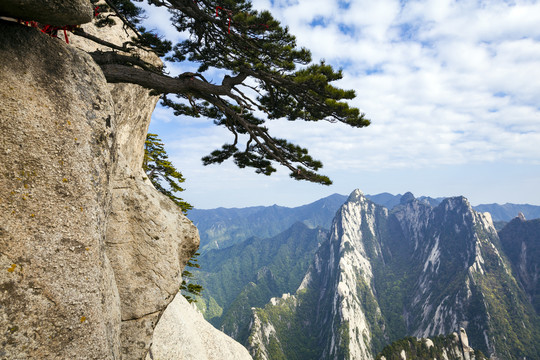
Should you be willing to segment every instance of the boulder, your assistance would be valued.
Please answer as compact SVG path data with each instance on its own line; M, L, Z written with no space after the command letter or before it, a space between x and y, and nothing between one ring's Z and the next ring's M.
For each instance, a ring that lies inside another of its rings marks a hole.
M205 320L202 315L181 295L177 296L165 311L155 330L153 342L146 360L220 360L226 359L245 360L252 360L248 351L242 345L218 330Z
M63 0L2 0L0 3L0 16L4 16L24 20L32 20L40 23L59 26L66 25L76 25L90 22L93 17L93 10L89 0L71 0L67 1Z

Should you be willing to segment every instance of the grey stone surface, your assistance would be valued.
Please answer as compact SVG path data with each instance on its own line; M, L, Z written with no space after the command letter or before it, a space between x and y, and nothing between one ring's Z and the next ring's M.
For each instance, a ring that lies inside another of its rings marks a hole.
M465 329L464 328L460 328L459 336L464 358L466 360L470 360L471 358L471 353L474 353L474 350L469 346L469 342L467 334Z
M114 104L101 71L88 55L62 42L47 36L34 29L0 21L0 196L0 317L1 341L0 358L17 359L119 359L120 303L112 269L106 255L105 240L107 217L110 210L110 175L114 160Z
M123 358L132 359L140 359L144 357L150 345L154 328L162 313L175 296L182 281L181 276L185 264L199 246L198 231L192 223L171 200L155 189L142 170L145 140L152 113L158 100L158 96L150 96L149 91L137 85L127 84L108 85L114 101L117 134L116 143L118 156L112 175L112 208L108 221L107 244L107 253L113 266L121 301L122 324L121 329L121 350ZM101 29L87 25L84 30L119 45L130 39L120 25ZM72 44L87 51L93 50L96 45L84 39L74 37ZM162 64L158 57L141 52L140 57L157 65Z
M122 354L130 359L140 359L146 354L152 338L152 331L162 312L179 290L182 271L186 262L196 250L199 242L198 233L194 225L183 215L172 201L156 191L145 179L141 171L132 177L125 177L119 173L123 167L119 166L113 181L112 213L109 218L109 226L107 234L107 252L113 266L122 304Z
M85 52L31 28L7 22L0 22L0 129L0 189L0 324L3 334L0 358L19 359L140 359L146 356L157 320L178 291L184 266L199 245L197 230L173 202L154 188L141 169L146 133L157 98L149 96L149 91L135 85L107 84L100 69ZM91 51L93 44L79 42L80 48Z
M180 295L177 295L173 302L166 309L155 330L151 350L145 360L226 360L230 359L239 360L251 360L252 358L247 350L242 345L218 330L205 320L201 314Z
M2 0L0 3L0 16L5 16L23 20L32 20L37 21L43 24L58 25L76 25L90 22L93 17L93 10L89 0Z

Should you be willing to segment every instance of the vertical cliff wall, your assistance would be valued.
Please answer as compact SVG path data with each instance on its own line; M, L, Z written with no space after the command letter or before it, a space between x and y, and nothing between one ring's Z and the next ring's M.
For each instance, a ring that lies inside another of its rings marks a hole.
M2 190L0 202L0 328L5 335L0 352L0 357L17 359L36 358L143 359L152 341L153 330L161 315L178 291L184 265L199 245L197 230L170 199L155 190L141 169L144 142L151 115L157 101L147 90L135 85L107 85L100 69L85 52L91 45L72 38L71 45L45 35L37 29L3 21L0 25L0 140L0 186ZM43 8L40 17L47 23L46 13L55 6Z
M210 326L178 293L183 268L200 243L197 229L168 197L155 190L142 169L145 141L150 119L158 98L140 86L128 84L108 84L99 68L87 53L100 48L96 44L69 34L70 43L50 37L37 29L24 26L11 19L0 20L0 227L0 359L135 359L154 358L149 348L162 359L250 359L247 349ZM34 2L32 11L24 11L30 2L19 0L4 0L0 6L0 17L7 15L28 20L38 20L51 24L72 24L90 17L76 12L91 9L86 0ZM99 29L89 24L83 26L87 32L119 45L130 37L120 26ZM139 56L159 67L161 61L152 54L141 52ZM159 321L160 326L153 345L154 330ZM163 313L176 295L177 301Z
M110 180L116 157L114 134L116 123L113 101L102 73L89 56L34 29L11 23L0 23L0 185L0 328L2 332L2 358L16 359L79 358L82 352L95 359L119 359L120 305L114 274L105 250L107 219L111 202Z
M144 153L144 144L152 113L159 97L150 95L149 90L134 84L108 84L106 89L111 95L114 104L117 158L111 176L111 210L108 220L106 239L106 252L113 267L121 302L121 350L123 358L143 359L152 342L153 331L164 310L178 292L182 272L185 264L200 245L197 230L172 201L155 189L142 169ZM118 45L130 40L128 33L120 26L98 28L89 24L82 27L87 32ZM107 49L83 38L72 37L71 44L85 51L105 50ZM155 55L141 51L138 56L158 67L162 61Z
M199 240L197 229L181 212L172 201L154 189L141 168L146 131L148 127L152 106L150 110L140 106L141 102L155 105L156 100L149 97L147 90L134 85L122 85L113 85L111 91L114 101L118 124L118 132L117 147L119 151L117 166L113 172L111 184L112 203L106 236L106 251L113 267L121 302L121 349L124 356L131 359L139 359L144 357L151 343L153 331L162 313L178 292L184 265L198 248Z

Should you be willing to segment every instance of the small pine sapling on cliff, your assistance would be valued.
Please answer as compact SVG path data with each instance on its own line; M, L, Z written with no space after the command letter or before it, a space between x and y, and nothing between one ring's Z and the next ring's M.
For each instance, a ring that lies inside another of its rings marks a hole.
M197 301L194 296L200 296L203 289L202 285L191 282L194 278L193 274L187 270L184 270L182 274L183 280L179 290L189 303L192 303ZM198 261L197 257L201 254L196 252L191 259L190 259L186 265L186 267L196 268L200 268L200 265L196 262Z
M143 168L149 179L156 189L171 199L181 210L185 215L189 209L193 209L191 205L175 195L174 193L184 191L180 184L186 180L176 169L169 160L163 144L156 134L148 133L145 143L145 149L143 163ZM194 296L200 296L203 287L193 282L194 276L190 271L184 270L182 274L183 280L179 290L189 303L196 302ZM186 268L201 268L197 261L197 256L200 254L196 252L186 265ZM169 186L167 188L161 184L163 180Z
M149 179L156 189L171 199L181 210L185 215L189 209L193 206L174 194L185 190L179 185L186 180L181 173L177 171L173 164L169 160L163 144L156 134L148 133L145 143L145 149L143 163L143 168ZM163 182L167 185L163 186Z

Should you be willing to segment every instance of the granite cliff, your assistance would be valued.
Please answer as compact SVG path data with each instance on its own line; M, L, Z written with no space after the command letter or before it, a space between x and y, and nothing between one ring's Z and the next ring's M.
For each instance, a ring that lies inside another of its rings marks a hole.
M141 169L143 146L152 112L157 101L145 88L128 84L108 84L100 69L84 50L95 49L94 45L71 36L70 44L42 33L38 29L21 25L9 18L36 20L44 24L73 25L91 21L92 9L88 1L31 1L9 0L0 5L0 69L0 256L0 328L2 332L0 359L144 359L151 345L153 331L168 305L177 295L184 266L200 244L197 229L178 209L172 201L154 189ZM109 40L122 41L122 32L108 29ZM98 31L89 24L84 26L87 32ZM211 335L206 341L211 343L215 338ZM191 333L182 338L189 342Z
M519 216L510 221L499 233L501 242L517 276L526 292L537 313L540 314L540 219L526 220L524 215L520 212Z
M375 359L387 344L408 336L422 338L450 334L462 328L467 332L469 345L494 359L538 359L539 319L523 288L517 280L489 215L475 212L465 197L447 198L435 207L417 200L409 193L403 196L400 204L391 211L368 200L360 191L356 189L336 214L328 239L319 247L301 284L295 294L274 298L262 308L254 308L249 345L255 359Z

